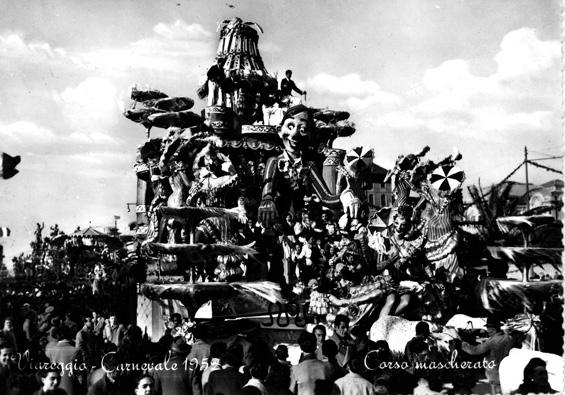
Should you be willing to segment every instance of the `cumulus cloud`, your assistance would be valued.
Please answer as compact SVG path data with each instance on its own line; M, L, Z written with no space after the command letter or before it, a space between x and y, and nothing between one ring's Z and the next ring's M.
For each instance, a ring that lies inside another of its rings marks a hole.
M70 140L83 143L111 143L116 141L108 133L117 122L119 118L119 111L117 90L112 83L104 79L90 77L85 80L75 87L67 87L61 92L55 92L53 95L54 99L59 106L64 117L73 132L69 135Z
M185 74L195 69L195 65L204 62L208 63L214 55L213 34L199 24L187 24L180 19L172 23L158 23L153 29L153 35L133 42L124 47L108 48L102 48L77 54L73 57L77 63L89 68L111 71L129 71L135 69L145 69L159 72L180 73Z
M214 54L214 34L199 24L188 24L182 20L177 20L171 23L160 22L154 26L149 36L120 47L109 47L67 52L64 48L53 47L50 43L39 41L26 41L25 36L15 32L8 32L0 35L0 64L16 70L18 63L40 63L56 61L63 61L76 68L99 72L122 72L134 69L143 69L164 72L186 73L195 67L195 62L190 60L206 58L206 63Z
M376 82L369 80L362 80L359 74L352 73L341 77L331 75L325 73L321 73L308 80L308 86L320 94L332 94L346 96L366 97L381 89Z
M396 106L401 104L402 100L400 96L390 93L382 91L378 91L373 94L364 98L351 97L346 100L345 103L351 110L356 111L361 111L366 109L371 108L386 106Z
M0 122L0 141L2 141L3 148L6 147L21 148L23 146L27 148L29 143L38 144L49 144L54 143L57 139L56 134L50 129L29 121L19 121L6 124Z
M495 60L498 65L498 70L495 76L500 79L508 79L526 76L534 76L554 66L558 63L561 56L561 44L557 41L543 41L538 38L535 29L525 28L509 32L503 39L500 46L500 52L495 56Z
M354 73L343 76L336 76L325 73L321 73L307 80L307 87L322 95L334 95L341 99L340 104L348 106L348 108L354 111L360 111L378 106L395 106L401 103L401 97L395 94L383 91L375 81L369 80L362 80L360 75Z
M63 58L67 56L67 54L65 50L61 48L53 48L49 43L43 42L26 42L22 34L10 32L8 33L0 34L0 62L14 61L16 59L20 61L37 62L42 62L50 59Z
M120 113L117 102L117 90L109 81L98 78L88 78L76 86L66 88L59 92L55 92L51 95L59 109L54 115L54 119L59 118L63 121L55 128L30 120L22 120L10 123L0 121L0 139L4 146L14 147L20 151L24 146L27 152L43 152L47 150L53 153L62 151L65 147L71 149L86 145L94 149L116 144L121 140L111 134L120 118Z
M471 94L479 91L483 92L488 91L490 82L488 78L480 77L472 75L466 61L459 59L446 61L436 68L428 70L424 73L423 84L425 88L432 92L459 91L463 91L468 94Z
M170 40L204 40L212 37L212 33L208 31L200 24L188 24L182 20L179 19L174 22L169 24L160 22L152 29L156 34Z
M528 133L543 136L557 135L559 115L555 110L555 103L559 102L560 89L554 82L554 78L559 75L558 59L560 54L558 42L540 40L532 29L521 29L507 33L501 41L500 51L493 57L498 67L496 71L486 76L475 75L470 70L469 63L463 59L451 59L424 73L420 88L407 96L404 102L398 101L399 106L391 111L366 114L374 125L393 131L424 131L491 141L505 142L521 133Z

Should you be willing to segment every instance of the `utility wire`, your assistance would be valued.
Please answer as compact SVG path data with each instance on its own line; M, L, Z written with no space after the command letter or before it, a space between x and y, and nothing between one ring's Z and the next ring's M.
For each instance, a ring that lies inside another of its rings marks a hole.
M528 160L527 163L540 168L544 169L548 171L554 172L559 174L563 174L563 172L546 166L541 165L535 162Z
M529 150L529 152L530 152L542 155L549 156L557 156L554 154L549 154L544 152L532 150Z
M505 182L513 175L523 166L525 162L522 162L509 174L501 181L495 185L498 186L504 183ZM494 188L484 194L484 197L488 196L493 190Z

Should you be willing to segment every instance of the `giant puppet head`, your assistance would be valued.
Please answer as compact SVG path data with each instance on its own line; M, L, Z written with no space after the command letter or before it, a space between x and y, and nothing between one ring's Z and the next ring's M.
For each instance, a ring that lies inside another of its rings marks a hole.
M303 105L291 106L282 119L279 135L283 143L285 151L292 156L300 156L303 150L309 146L313 128L313 119L311 110L307 107Z

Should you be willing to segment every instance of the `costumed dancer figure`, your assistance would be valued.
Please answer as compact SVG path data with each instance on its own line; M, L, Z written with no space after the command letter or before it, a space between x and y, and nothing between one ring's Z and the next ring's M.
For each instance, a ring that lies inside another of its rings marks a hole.
M165 207L170 193L170 186L166 177L162 177L161 175L153 174L151 178L155 195L148 210L148 214L149 222L146 240L142 244L158 241L161 232L161 215L159 209L161 207Z
M462 276L462 270L459 265L456 249L459 241L459 235L453 222L454 210L459 208L459 202L461 198L460 187L465 177L464 171L455 166L455 162L463 156L456 150L453 154L436 164L430 161L414 169L412 184L419 186L421 199L416 206L415 213L418 211L418 207L422 204L424 208L420 217L420 226L426 239L425 248L426 257L435 268L436 273L439 269L445 272L448 282L452 282L457 277Z
M423 254L423 245L425 241L419 231L413 229L412 224L412 208L406 205L398 207L393 215L393 231L389 238L390 242L390 248L388 252L388 259L376 265L378 270L388 270L394 280L395 286L387 296L385 303L380 313L380 318L391 314L393 306L398 303L393 315L401 315L410 303L412 295L412 289L400 286L400 282L408 280L415 281L422 281L425 277L425 269L426 263Z
M189 192L187 201L190 205L195 206L195 197L205 195L207 206L230 207L236 205L238 197L235 194L234 188L239 179L238 175L230 159L225 155L220 152L210 143L197 155L194 161L193 170L196 179L193 183Z
M385 177L384 182L392 181L393 207L399 207L408 204L410 193L413 187L410 181L411 177L411 172L419 163L421 158L431 149L427 146L422 149L422 151L416 154L399 155L395 163L394 168L389 171Z
M431 200L422 213L423 233L427 239L424 248L426 256L436 272L441 269L446 273L448 282L452 282L456 277L461 275L456 249L459 241L459 236L457 230L453 224L452 217L450 210L450 199L437 193L426 186L424 186Z

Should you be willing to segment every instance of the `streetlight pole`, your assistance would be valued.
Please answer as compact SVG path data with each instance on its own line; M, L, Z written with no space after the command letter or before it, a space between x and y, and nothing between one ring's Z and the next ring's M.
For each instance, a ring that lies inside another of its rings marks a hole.
M530 191L529 186L528 165L528 153L526 145L524 148L524 163L525 167L526 187L526 206L528 211L530 208L530 197L529 195Z

